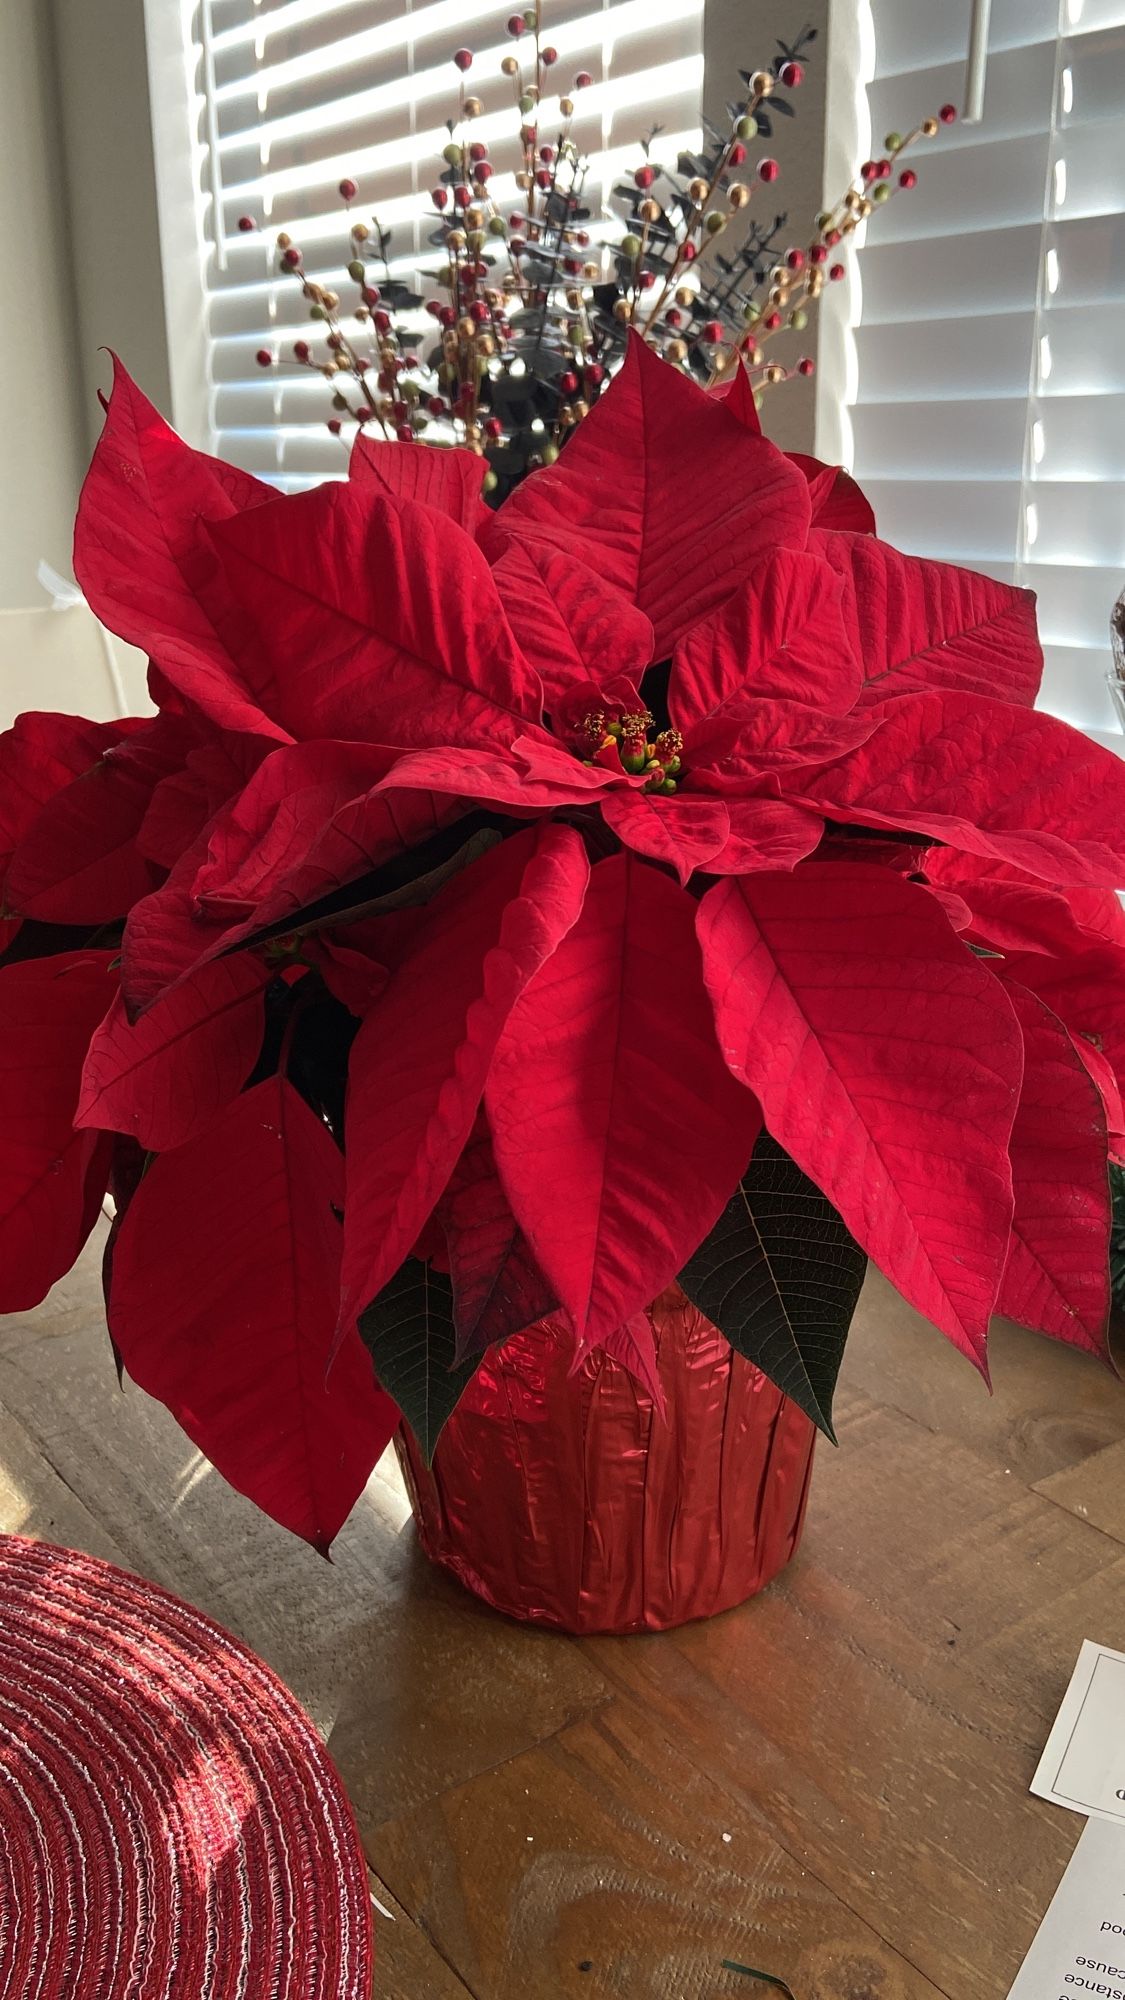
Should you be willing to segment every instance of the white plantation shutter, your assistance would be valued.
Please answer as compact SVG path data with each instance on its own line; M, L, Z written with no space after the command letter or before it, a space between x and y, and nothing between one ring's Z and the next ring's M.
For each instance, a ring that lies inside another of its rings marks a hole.
M1125 0L994 0L984 119L979 126L956 125L918 152L919 187L875 216L861 253L853 421L855 470L875 506L881 534L909 551L957 560L1036 589L1047 663L1041 705L1106 740L1121 741L1106 684L1109 614L1125 579ZM969 0L872 0L874 74L867 88L874 153L885 134L963 97Z
M459 79L451 59L456 47L470 45L476 59L464 82L483 107L473 131L488 142L496 170L490 191L506 211L514 201L519 119L511 81L499 73L502 56L529 52L531 36L516 44L505 29L517 0L196 0L190 28L199 158L213 449L285 488L343 471L345 449L326 430L329 391L321 376L292 369L263 372L254 360L262 346L284 354L310 326L298 283L278 274L273 240L285 228L300 245L309 275L349 296L347 223L337 190L342 177L358 182L355 217L376 214L393 231L392 271L412 283L425 263L429 188L437 184ZM639 158L638 141L659 124L657 156L672 166L679 149L699 144L703 0L543 0L544 41L558 50L539 120L542 141L553 141L558 131L557 95L568 94L576 72L588 70L595 83L575 96L572 135L591 161L585 192L595 237L613 179ZM238 232L243 214L261 225L253 235Z

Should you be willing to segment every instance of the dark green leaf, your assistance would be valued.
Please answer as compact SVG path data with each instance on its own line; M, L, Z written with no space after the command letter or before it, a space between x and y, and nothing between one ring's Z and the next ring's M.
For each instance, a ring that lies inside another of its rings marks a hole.
M795 2000L792 1990L786 1982L775 1976L731 1961L722 1961L722 1969L742 1974L787 1996L787 2000Z
M833 1206L769 1135L763 1132L742 1183L715 1226L681 1273L679 1281L690 1300L716 1324L738 1352L757 1366L834 1441L831 1412L833 1394L846 1339L865 1272L866 1259Z
M449 1277L419 1259L409 1258L359 1318L359 1332L370 1354L380 1384L395 1401L413 1432L427 1462L431 1464L441 1431L480 1363L480 1353L454 1368L455 1338L452 1289Z

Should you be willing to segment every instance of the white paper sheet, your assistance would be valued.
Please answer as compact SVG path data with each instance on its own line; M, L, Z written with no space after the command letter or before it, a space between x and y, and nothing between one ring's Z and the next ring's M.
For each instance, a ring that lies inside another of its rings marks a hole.
M1102 2000L1125 2000L1125 1829L1091 1818L1083 1832L1071 1860L1009 1994L1008 2000L1080 2000L1094 1994Z
M1125 1828L1125 1654L1086 1640L1030 1788L1035 1794L1072 1810L1110 1820Z

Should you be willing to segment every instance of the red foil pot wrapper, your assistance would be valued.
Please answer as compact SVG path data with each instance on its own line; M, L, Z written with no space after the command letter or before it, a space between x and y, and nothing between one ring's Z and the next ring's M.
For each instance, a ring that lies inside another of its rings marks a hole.
M404 1425L395 1439L422 1546L428 1557L496 1609L512 1617L580 1634L660 1630L729 1609L759 1591L793 1555L801 1538L816 1432L807 1417L732 1347L712 1324L673 1287L649 1307L666 1416L624 1367L598 1350L574 1366L574 1336L559 1322L546 1318L489 1353L442 1433L431 1471Z

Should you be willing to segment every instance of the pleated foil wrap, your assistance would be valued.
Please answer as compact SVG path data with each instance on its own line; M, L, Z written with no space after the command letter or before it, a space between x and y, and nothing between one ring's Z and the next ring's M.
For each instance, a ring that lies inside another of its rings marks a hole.
M793 1555L801 1536L816 1432L808 1419L755 1368L673 1286L649 1308L667 1410L663 1418L630 1373L602 1352L589 1354L575 1370L573 1336L549 1318L494 1349L477 1373L439 1439L433 1469L427 1468L405 1426L396 1442L423 1550L471 1591L511 1617L578 1633L624 1633L663 1629L729 1609L759 1591Z

